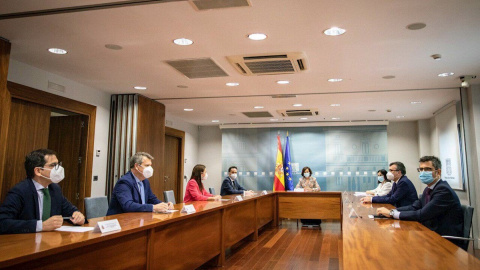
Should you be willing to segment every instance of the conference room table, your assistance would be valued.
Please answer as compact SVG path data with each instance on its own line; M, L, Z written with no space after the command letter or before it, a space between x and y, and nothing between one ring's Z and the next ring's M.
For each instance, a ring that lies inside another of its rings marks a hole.
M375 212L375 208L364 207L359 203L357 198L350 194L339 192L269 192L263 195L258 191L254 196L242 196L240 201L236 200L236 196L224 196L222 201L201 201L189 203L195 207L196 212L190 214L182 213L183 203L174 205L176 212L168 214L152 213L128 213L92 219L85 226L93 227L100 221L117 219L122 227L120 231L105 233L91 231L82 233L70 232L47 232L23 234L0 235L0 268L11 269L57 269L61 268L80 269L194 269L206 263L215 266L224 266L226 249L244 239L256 242L260 228L267 226L278 226L279 220L287 218L294 219L306 218L339 220L342 225L343 241L343 262L339 265L344 269L358 269L362 268L375 269L398 268L425 269L480 269L480 261L418 223L392 220L369 220L367 214ZM353 207L361 218L350 214Z

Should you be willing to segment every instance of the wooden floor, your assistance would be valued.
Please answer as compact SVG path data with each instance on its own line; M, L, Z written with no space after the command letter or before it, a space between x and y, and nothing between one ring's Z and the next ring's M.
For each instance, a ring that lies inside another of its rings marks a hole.
M342 257L342 239L339 221L330 221L324 220L320 230L316 227L300 227L297 228L297 224L296 220L283 220L282 224L277 228L265 228L259 235L258 241L250 241L246 239L242 241L228 250L224 269L341 269ZM211 267L203 266L199 269L217 269Z

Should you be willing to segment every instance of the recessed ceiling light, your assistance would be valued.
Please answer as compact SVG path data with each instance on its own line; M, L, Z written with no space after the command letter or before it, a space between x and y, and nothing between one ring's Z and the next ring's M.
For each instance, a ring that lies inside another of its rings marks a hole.
M400 116L396 116L396 118L404 118L406 116L402 116L398 115Z
M422 29L426 27L426 24L424 23L414 23L412 24L408 24L406 28L410 30L418 30Z
M113 44L107 44L104 46L108 49L115 50L119 50L123 49L123 47L119 45Z
M339 104L330 104L330 106L335 107L337 107L341 105Z
M185 108L184 111L193 111L193 109L189 108Z
M340 120L340 118L336 117L334 117L330 119L334 120Z
M265 107L263 106L254 106L254 109L262 109Z
M307 120L309 118L303 117L301 118L299 119L301 120Z
M287 80L281 80L277 81L277 84L287 84L291 83Z
M270 121L278 121L278 119L270 119Z
M139 90L146 90L147 88L148 87L140 86L135 86L134 89Z
M419 101L411 101L413 102L409 102L414 105L416 104L420 104L423 102Z
M228 86L237 86L240 84L237 82L230 82L225 84Z
M177 88L184 88L185 89L189 87L185 85L184 85L177 85Z
M267 35L262 33L252 33L254 34L249 34L248 37L249 39L258 41L259 40L263 40L267 38Z
M187 46L193 44L193 41L189 39L184 38L181 38L173 40L174 43L178 45L185 46Z
M444 72L446 73L441 73L437 75L440 77L445 77L454 75L454 73L452 72Z
M331 27L333 28L330 28L324 31L324 34L330 36L336 36L344 34L347 31L344 29L336 27Z
M293 104L294 107L300 107L304 105L301 104Z
M330 82L340 82L344 80L340 78L339 78L332 78L327 80Z
M384 76L381 78L386 79L393 79L396 77L392 75L386 75L388 76Z
M218 120L212 120L213 123L218 123L220 121Z
M64 55L62 54L67 54L67 51L63 49L57 48L49 48L48 51L54 54L59 54Z

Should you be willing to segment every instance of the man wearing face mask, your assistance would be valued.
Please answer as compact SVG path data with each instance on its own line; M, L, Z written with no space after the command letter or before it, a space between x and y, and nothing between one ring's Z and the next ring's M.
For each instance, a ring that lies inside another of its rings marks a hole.
M165 203L161 202L153 193L151 190L148 178L153 176L152 160L154 159L150 154L143 152L138 152L130 158L130 171L121 177L117 182L114 187L107 215L111 215L129 212L164 212L169 209L173 209L173 205L171 202Z
M25 233L31 233L45 231L52 231L62 226L64 217L68 218L74 224L83 225L85 222L85 216L63 196L60 186L58 184L64 177L64 170L57 158L54 151L47 149L40 149L32 152L27 155L25 161L25 167L27 178L16 185L9 191L3 203L0 207L0 234Z
M417 170L422 183L427 185L420 200L415 201L412 205L400 207L394 210L390 210L384 207L377 209L377 213L387 217L391 217L402 220L411 220L420 222L425 226L441 235L445 235L463 237L463 214L458 196L452 189L446 181L441 180L441 162L436 156L425 156L419 159L420 166ZM451 241L456 244L461 246L460 242Z
M411 204L418 199L415 187L405 174L406 174L406 170L404 164L401 162L393 162L389 164L389 172L394 175L392 189L388 194L383 196L365 197L360 200L364 203L378 203L391 204L397 207L406 206Z
M224 179L221 188L221 196L229 195L234 194L244 194L244 191L246 196L249 196L253 194L253 191L249 190L248 191L246 190L238 183L237 178L237 167L233 166L231 166L228 170L228 172L229 176Z

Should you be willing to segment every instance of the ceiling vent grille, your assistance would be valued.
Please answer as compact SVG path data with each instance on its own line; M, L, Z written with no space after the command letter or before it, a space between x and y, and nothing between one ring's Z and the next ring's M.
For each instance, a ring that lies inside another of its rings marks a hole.
M195 10L200 11L214 9L228 8L235 7L246 7L251 6L251 4L249 0L190 0L189 2L192 4Z
M269 117L274 117L267 111L261 111L257 112L242 112L244 115L250 118L254 118Z
M203 78L220 77L224 77L229 75L222 69L210 58L200 58L198 59L190 59L178 60L166 61L166 63L173 67L187 77L191 79Z
M281 116L286 117L290 117L309 116L316 116L319 114L318 110L314 109L303 109L301 110L281 110L277 111Z
M240 73L247 76L280 74L297 73L307 70L307 63L305 54L301 53L284 53L280 54L253 55L245 56L228 56L227 59L234 67Z

